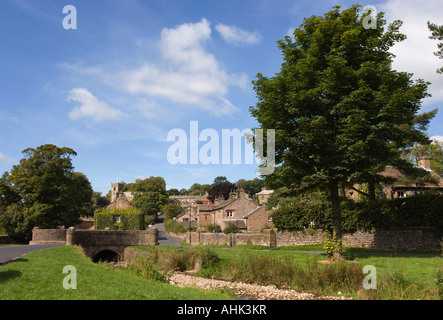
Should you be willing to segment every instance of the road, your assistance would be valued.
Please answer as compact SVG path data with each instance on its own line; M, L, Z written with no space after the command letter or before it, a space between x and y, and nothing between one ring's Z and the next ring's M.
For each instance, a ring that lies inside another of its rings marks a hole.
M4 245L0 246L0 266L1 266L13 260L33 251L46 248L65 245L64 243L53 243L51 244L29 245Z
M160 215L157 221L154 225L158 230L159 231L158 238L159 245L177 246L181 246L181 239L175 237L169 236L166 233L164 225L164 219L162 215Z

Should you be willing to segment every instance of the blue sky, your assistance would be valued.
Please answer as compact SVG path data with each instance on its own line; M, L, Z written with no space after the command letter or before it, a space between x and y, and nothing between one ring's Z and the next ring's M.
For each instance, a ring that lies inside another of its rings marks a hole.
M167 188L188 188L194 183L211 183L216 176L225 176L232 182L256 177L257 164L169 164L166 153L173 143L167 140L168 131L178 128L189 133L190 121L198 121L199 129L212 128L221 134L222 129L248 129L258 125L249 113L249 106L256 104L256 98L251 83L258 71L269 77L279 71L282 60L276 42L301 24L304 17L324 14L336 4L346 8L357 2L353 1L223 0L123 1L0 0L0 173L10 170L22 157L21 150L49 143L73 148L79 154L72 160L76 170L86 174L95 190L105 193L110 189L111 182L121 181L132 182L137 178L161 176L166 180ZM391 49L397 56L394 65L395 69L409 72L432 83L429 90L433 97L423 101L423 112L437 108L443 100L443 76L434 72L443 62L431 53L437 49L437 42L428 39L427 20L443 25L443 3L439 1L386 0L382 1L360 1L361 6L372 5L379 11L385 12L388 22L399 18L405 22L401 30L409 39ZM63 29L64 5L74 5L77 12L77 29ZM443 114L441 111L431 123L429 134L443 140Z

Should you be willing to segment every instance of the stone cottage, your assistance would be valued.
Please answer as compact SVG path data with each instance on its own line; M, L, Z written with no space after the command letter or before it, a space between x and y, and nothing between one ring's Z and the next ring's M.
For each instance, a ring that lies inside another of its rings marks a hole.
M394 166L386 166L383 171L377 173L381 176L395 180L392 184L385 184L381 185L379 196L389 199L402 198L414 195L414 194L429 190L435 190L443 194L443 178L438 174L432 170L431 165L430 158L426 156L421 155L418 160L418 163L416 167L428 172L438 180L438 184L425 183L424 185L408 184L401 184L397 180L406 176ZM349 188L346 192L347 197L356 201L358 200L358 192ZM355 185L355 189L360 189L361 185Z
M231 223L237 226L239 229L247 231L258 231L265 226L273 226L270 217L271 211L266 211L264 207L258 205L247 198L242 188L240 188L230 193L229 199L220 201L219 199L216 199L214 204L197 206L197 229L203 231L210 225L219 225L223 231Z

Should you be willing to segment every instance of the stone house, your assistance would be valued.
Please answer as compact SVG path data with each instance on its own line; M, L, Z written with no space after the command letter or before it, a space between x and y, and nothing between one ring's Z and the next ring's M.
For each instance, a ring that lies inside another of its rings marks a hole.
M258 199L259 204L263 205L264 204L267 202L268 198L274 191L272 190L267 190L266 187L263 187L261 192L255 194L256 196L257 201Z
M394 166L386 166L383 171L377 173L381 176L395 180L390 184L382 184L379 192L379 196L389 199L402 198L414 195L414 194L429 190L436 190L443 194L443 178L431 169L431 165L430 158L426 156L420 156L418 160L417 168L420 168L428 172L438 180L438 184L425 183L424 185L406 184L399 183L397 180L406 176ZM346 190L347 197L356 201L358 200L358 193L351 189ZM355 185L355 188L360 189L362 185Z
M239 229L247 231L258 231L265 226L273 226L270 217L271 212L265 210L264 206L259 206L247 198L243 189L239 188L238 190L230 194L229 199L221 201L217 199L213 205L197 205L197 229L203 231L210 225L219 225L223 231L231 223L237 226Z
M182 212L173 219L179 222L185 227L196 227L197 225L197 206L195 205L190 205L186 207L185 206L183 212Z

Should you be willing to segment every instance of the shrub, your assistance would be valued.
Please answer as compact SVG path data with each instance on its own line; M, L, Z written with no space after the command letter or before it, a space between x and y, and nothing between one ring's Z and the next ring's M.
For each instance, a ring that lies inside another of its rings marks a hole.
M219 225L215 224L210 224L212 225L208 225L206 229L208 232L212 232L214 230L218 230L222 228Z
M157 262L157 258L151 254L145 255L140 255L131 260L126 267L128 271L129 270L133 272L137 275L145 278L154 280L164 282L166 281L165 277L162 273L158 271L156 266Z
M187 232L187 229L179 222L175 220L165 218L164 223L165 229L168 233L169 232L178 234Z
M207 268L212 267L220 261L220 260L216 252L208 248L205 248L202 252L201 256L202 268Z
M241 232L239 228L234 224L233 223L229 223L227 227L225 228L223 232L226 234L234 233L238 233Z
M178 249L180 250L175 250L170 252L166 255L161 258L165 260L163 264L166 270L177 271L184 271L193 269L195 267L196 263L199 259L199 253L193 250Z

